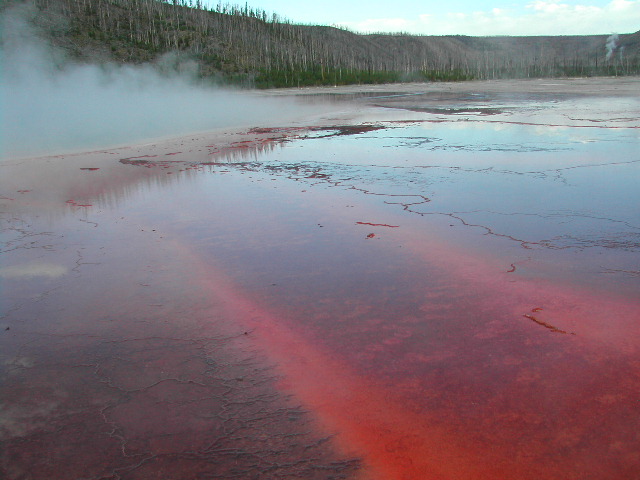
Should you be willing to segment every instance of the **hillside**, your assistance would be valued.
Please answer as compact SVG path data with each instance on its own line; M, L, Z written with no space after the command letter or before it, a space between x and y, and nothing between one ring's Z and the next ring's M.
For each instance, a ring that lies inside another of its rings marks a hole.
M19 0L6 0L0 8L4 11L20 9L23 15L47 41L65 50L76 62L154 63L170 52L175 53L172 66L197 65L198 75L208 79L218 79L260 87L389 82L407 80L446 80L640 74L640 32L611 37L607 35L546 37L505 37L417 36L401 34L376 34L362 35L331 27L293 24L274 14L248 7L218 6L211 9L202 8L199 1L173 0L169 3L156 0L35 0L29 3Z

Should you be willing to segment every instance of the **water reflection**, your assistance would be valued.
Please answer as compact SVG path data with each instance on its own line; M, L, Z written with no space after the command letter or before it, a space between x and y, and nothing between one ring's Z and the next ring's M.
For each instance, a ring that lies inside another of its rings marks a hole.
M358 191L420 216L447 216L455 225L470 227L484 234L511 240L528 250L542 249L584 251L618 250L623 264L632 258L624 253L636 252L640 244L640 226L637 206L640 199L635 183L640 165L637 155L638 138L627 130L591 130L591 136L577 135L574 128L553 129L544 133L539 127L509 126L502 128L471 126L471 136L459 124L423 123L413 126L394 125L385 130L331 139L308 137L262 156L259 162L242 164L243 169L265 172L315 186L319 184ZM588 269L613 270L609 265L587 261Z
M640 241L638 137L634 128L584 128L585 119L557 127L508 123L523 110L568 117L551 105L520 102L509 111L506 97L501 113L447 111L446 100L427 118L339 126L254 129L242 137L214 144L209 138L5 165L2 178L3 266L1 365L3 392L1 434L6 446L0 464L7 477L57 478L83 475L95 478L238 478L515 478L630 478L639 464L635 401L639 387L640 323L638 248Z

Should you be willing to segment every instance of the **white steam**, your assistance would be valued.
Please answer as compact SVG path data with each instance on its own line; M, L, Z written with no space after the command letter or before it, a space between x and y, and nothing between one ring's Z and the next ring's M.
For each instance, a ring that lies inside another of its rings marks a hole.
M24 10L13 10L4 13L2 20L2 48L1 52L2 74L0 93L0 159L63 153L67 151L107 147L167 136L173 136L225 127L256 126L276 117L281 121L301 112L299 106L227 89L197 86L193 74L161 74L154 66L79 65L66 62L62 53L39 40L35 32L24 19Z
M606 59L607 61L611 60L617 46L617 44L619 40L619 35L617 34L612 34L612 35L608 37L605 45L606 53Z

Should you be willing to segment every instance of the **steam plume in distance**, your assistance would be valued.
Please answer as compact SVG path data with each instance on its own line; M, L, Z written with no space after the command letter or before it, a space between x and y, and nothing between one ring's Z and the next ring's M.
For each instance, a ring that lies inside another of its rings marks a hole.
M139 66L74 64L66 60L64 54L43 42L25 18L29 14L27 6L8 9L1 18L2 38L2 80L0 88L0 159L46 155L126 144L159 137L174 136L225 127L253 126L265 122L281 120L300 114L300 105L262 98L244 92L196 84L195 76L184 73L163 74L153 65Z
M612 57L614 53L617 46L617 43L619 39L619 35L617 34L612 34L612 35L608 37L605 45L606 51L606 60L609 61Z

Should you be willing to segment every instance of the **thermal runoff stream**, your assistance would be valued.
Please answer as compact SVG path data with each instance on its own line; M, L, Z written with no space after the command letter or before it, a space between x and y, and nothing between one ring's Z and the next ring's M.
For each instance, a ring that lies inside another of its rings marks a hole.
M350 479L369 480L530 479L595 480L636 478L640 468L640 105L637 98L598 98L552 95L408 95L390 91L362 102L358 96L337 102L360 113L348 121L338 115L311 123L202 135L113 150L4 162L0 167L2 235L0 365L2 395L0 402L0 477L10 479ZM337 101L326 95L310 101Z

